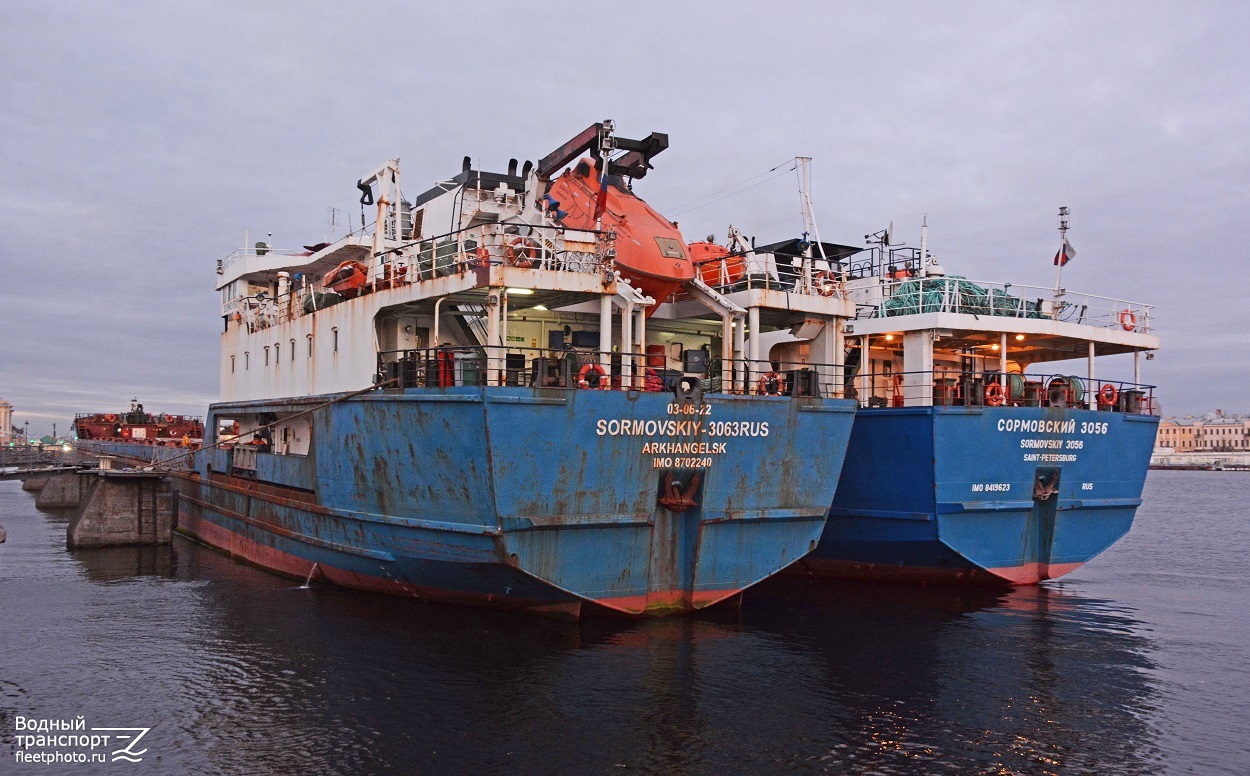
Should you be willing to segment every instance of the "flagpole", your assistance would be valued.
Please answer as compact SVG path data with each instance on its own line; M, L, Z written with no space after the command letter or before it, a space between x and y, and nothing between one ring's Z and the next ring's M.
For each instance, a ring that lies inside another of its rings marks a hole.
M1055 298L1056 302L1061 292L1061 275L1066 256L1065 254L1067 245L1066 234L1069 227L1068 217L1070 210L1065 206L1061 206L1059 210L1059 230L1061 234L1061 242L1059 258L1056 262Z
M601 233L603 223L602 219L606 201L606 192L609 162L609 156L615 148L614 137L614 122L605 119L599 138L600 168L599 187L596 193L595 220L595 230Z

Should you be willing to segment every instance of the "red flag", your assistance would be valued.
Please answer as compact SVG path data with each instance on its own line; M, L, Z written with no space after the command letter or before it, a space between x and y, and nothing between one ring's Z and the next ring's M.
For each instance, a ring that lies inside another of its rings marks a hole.
M1054 266L1065 267L1067 263L1075 257L1075 251L1068 241L1066 236L1060 249L1056 254L1054 260Z
M600 188L596 198L594 217L596 221L602 216L606 209L606 205L608 189L607 178L606 174L601 174Z

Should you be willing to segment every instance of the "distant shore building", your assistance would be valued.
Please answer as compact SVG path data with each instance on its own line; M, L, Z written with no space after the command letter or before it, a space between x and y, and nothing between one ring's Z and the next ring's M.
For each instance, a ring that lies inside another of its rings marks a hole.
M1220 409L1199 418L1188 417L1183 419L1165 418L1160 424L1156 440L1156 448L1168 448L1175 453L1194 452L1241 452L1250 451L1250 415L1227 415Z
M6 446L14 441L20 432L12 426L12 405L0 397L0 445Z

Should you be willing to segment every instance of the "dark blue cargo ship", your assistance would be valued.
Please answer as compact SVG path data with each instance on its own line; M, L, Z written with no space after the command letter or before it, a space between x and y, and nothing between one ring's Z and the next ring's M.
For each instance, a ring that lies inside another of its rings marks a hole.
M797 568L809 574L863 578L1029 584L1067 574L1112 545L1129 530L1140 499L1159 420L1152 386L1141 385L1138 355L1156 350L1149 306L1049 289L986 283L950 276L926 252L892 245L881 235L878 246L852 267L849 285L860 306L860 317L847 325L849 381L860 404L848 452L821 543ZM1133 354L1133 380L1103 379L1096 371L1105 356ZM1054 364L1080 357L1079 375L1057 374Z

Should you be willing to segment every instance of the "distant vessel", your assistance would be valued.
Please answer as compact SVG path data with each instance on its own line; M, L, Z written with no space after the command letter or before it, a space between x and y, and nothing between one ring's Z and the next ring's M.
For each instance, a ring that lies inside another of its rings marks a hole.
M204 435L204 426L202 417L146 412L136 398L131 401L129 410L113 413L79 413L75 417L71 435L79 440L165 446L200 443Z
M461 172L408 201L401 192L398 160L391 160L360 181L361 206L377 208L374 227L300 251L250 247L219 262L221 308L221 401L209 407L206 446L179 485L179 530L237 556L291 576L422 598L578 615L584 606L629 614L683 613L725 600L803 557L820 537L853 419L854 402L841 397L840 330L854 305L807 282L714 288L697 277L678 229L632 193L628 180L642 177L668 139L655 133L641 142L618 136L607 121L594 125L536 165L514 161L501 173L475 170L466 156ZM749 352L743 330L757 332L803 324L820 346L768 365ZM812 259L800 256L794 263L810 280Z
M891 244L887 232L879 232L867 257L851 263L848 291L859 305L860 317L847 325L849 377L860 404L845 465L820 545L797 569L810 574L883 579L1033 583L1067 574L1110 546L1128 531L1138 507L1159 420L1153 386L1141 384L1139 356L1158 349L1151 306L1064 291L1057 281L1054 290L950 277L928 252L924 235L921 250ZM1117 354L1133 354L1133 382L1098 378L1095 360ZM1080 358L1084 375L1059 374L1040 365ZM1056 260L1061 268L1071 251L1067 238L1067 210L1060 211L1064 246Z

